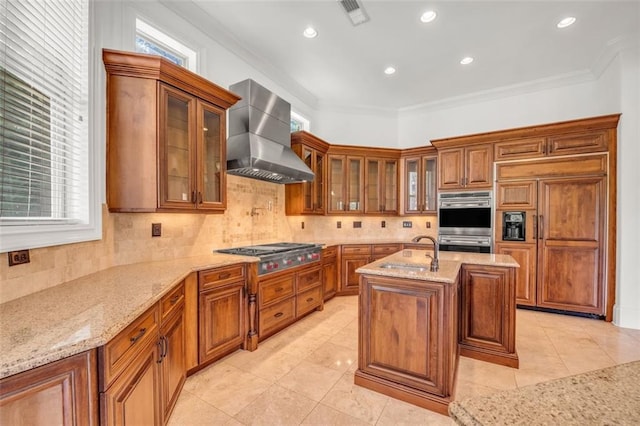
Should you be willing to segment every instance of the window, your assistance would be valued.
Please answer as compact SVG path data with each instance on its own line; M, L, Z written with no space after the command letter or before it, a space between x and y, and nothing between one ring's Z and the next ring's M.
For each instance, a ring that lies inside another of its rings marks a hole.
M301 115L291 110L291 133L302 130L309 131L310 129L310 121Z
M89 0L47 1L26 2L17 0L0 2L0 252L97 239L101 236L99 200L89 189L94 188L95 178L89 174L92 147L89 136L88 75L88 32Z
M197 72L197 56L196 52L159 30L139 19L136 19L136 52L142 53L153 54L163 57L178 65L182 66L194 72Z

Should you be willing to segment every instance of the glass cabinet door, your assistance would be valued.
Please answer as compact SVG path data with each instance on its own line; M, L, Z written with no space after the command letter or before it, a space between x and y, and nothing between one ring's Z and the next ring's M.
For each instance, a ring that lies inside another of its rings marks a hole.
M162 167L160 176L161 184L161 197L160 204L164 207L183 207L193 203L195 196L193 163L195 156L194 147L191 141L193 134L192 124L195 111L195 100L183 93L161 85L161 114L160 121L164 124L161 128L161 161Z
M315 193L314 210L320 212L324 212L324 189L325 191L324 182L324 160L325 156L321 153L316 151L315 154L315 168L313 169L315 172L314 187L315 185Z
M437 163L437 157L424 157L423 160L423 195L423 200L422 212L431 212L435 213L437 210L437 169L436 171Z
M303 212L313 212L314 208L314 182L317 177L317 173L313 182L303 182ZM311 149L303 146L302 151L302 159L305 164L313 171L314 161L314 151Z
M420 211L421 203L419 197L419 188L420 178L419 174L420 160L419 158L405 158L405 180L406 184L405 193L405 213L417 213Z
M381 185L380 170L380 162L375 159L367 159L366 182L366 187L365 191L366 197L366 213L374 213L382 211L383 207L382 208L383 203L380 196L381 192L380 183Z
M211 105L199 101L198 106L198 161L201 172L199 186L197 190L196 202L198 208L217 208L224 207L225 202L224 195L226 166L225 161L225 146L224 142L225 130L221 117L224 117L224 111Z
M383 185L384 193L384 197L382 205L382 212L396 213L398 210L398 164L397 160L385 160L384 165L384 175L383 173L384 180Z
M344 179L345 175L345 162L346 160L344 156L329 156L329 198L328 212L342 212L346 210L345 183Z
M347 162L347 185L348 203L346 206L346 211L353 212L364 212L363 198L364 188L363 189L364 180L363 157L348 157Z

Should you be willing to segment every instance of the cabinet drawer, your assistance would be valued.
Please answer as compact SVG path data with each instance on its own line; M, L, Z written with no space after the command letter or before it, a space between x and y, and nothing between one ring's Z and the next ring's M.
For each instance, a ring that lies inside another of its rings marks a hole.
M108 387L112 380L124 370L135 356L146 346L149 341L156 339L158 335L159 313L158 305L156 304L133 322L125 329L105 345L100 348L99 353L99 358L101 375L100 390L103 391Z
M238 265L235 265L224 267L199 272L199 288L201 292L217 286L226 284L245 278L245 267L243 263Z
M401 245L399 244L379 244L373 246L373 255L389 255L397 252L401 250Z
M184 281L179 284L171 291L161 299L160 306L160 315L161 321L163 321L183 304L185 299L185 286Z
M296 311L296 316L300 316L320 306L322 302L322 286L317 286L298 294L297 298Z
M337 256L338 248L337 246L330 246L332 247L327 247L322 250L322 255L323 259L326 258Z
M272 306L259 310L259 334L261 337L291 322L295 319L295 305L296 299L295 297L291 297Z
M312 269L303 271L298 274L298 286L297 291L300 292L305 290L311 287L321 284L321 269L319 265Z
M287 297L293 296L295 292L295 288L294 284L295 276L294 274L288 274L279 277L261 281L259 284L259 306L261 308L269 304Z
M342 247L342 254L346 255L355 254L370 254L371 252L371 246L369 245L347 245Z
M499 142L494 145L494 155L495 161L518 159L524 159L535 158L544 156L546 144L546 139L543 137L537 138L523 139Z

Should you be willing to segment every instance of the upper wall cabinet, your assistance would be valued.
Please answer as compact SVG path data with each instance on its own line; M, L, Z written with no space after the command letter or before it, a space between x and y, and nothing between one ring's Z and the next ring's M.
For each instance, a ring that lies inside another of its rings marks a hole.
M372 214L389 214L396 215L399 211L398 194L399 196L398 173L398 158L366 158L365 179L365 213Z
M437 210L437 176L436 172L437 168L437 154L435 148L431 147L412 149L403 152L403 156L406 155L403 159L403 176L404 214L436 214Z
M486 144L466 146L454 146L449 148L450 144L440 144L441 141L431 141L438 149L438 186L440 190L459 189L490 189L493 184L493 148L491 144Z
M313 182L308 182L289 184L285 185L285 210L287 215L304 215L309 214L316 215L320 215L324 214L326 209L325 202L325 184L326 154L329 147L328 143L305 131L299 131L291 134L291 142L293 151L298 155L313 172L315 176Z
M157 56L109 50L104 49L103 59L107 73L107 204L111 212L150 212L163 211L222 212L226 207L226 158L225 149L226 127L226 110L240 99L238 96L185 69Z
M364 190L364 157L349 155L337 155L333 154L328 156L328 199L327 213L338 214L360 214L364 212L363 194Z

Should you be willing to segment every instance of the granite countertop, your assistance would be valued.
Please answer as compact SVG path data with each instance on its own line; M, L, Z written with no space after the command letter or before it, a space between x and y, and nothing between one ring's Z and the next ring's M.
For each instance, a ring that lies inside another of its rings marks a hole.
M160 299L191 272L246 262L256 262L259 258L214 253L209 255L165 261L149 262L113 267L0 305L0 379L5 377L103 345L114 337L136 318Z
M450 283L455 283L462 264L467 264L510 267L519 267L518 263L509 255L450 252L439 252L439 270L435 272L430 272L432 250L405 249L391 255L361 267L355 271L359 273L384 276ZM397 265L397 267L385 268L385 264Z
M452 402L449 406L449 415L459 425L499 425L510 424L543 425L640 425L640 360L630 363L619 365L525 387L516 390L504 391L487 396Z

